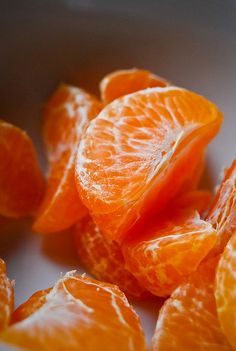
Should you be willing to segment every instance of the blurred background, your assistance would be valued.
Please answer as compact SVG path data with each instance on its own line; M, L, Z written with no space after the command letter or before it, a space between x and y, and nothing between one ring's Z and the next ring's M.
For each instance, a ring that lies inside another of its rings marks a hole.
M1 38L0 55L0 115L28 130L40 148L40 138L38 133L40 108L47 97L59 82L68 82L97 92L98 82L104 74L112 70L131 67L146 68L167 78L175 84L192 89L214 100L226 114L226 118L233 118L236 98L236 2L232 0L144 0L121 0L117 1L105 0L27 0L15 1L0 1L0 34ZM222 133L227 133L227 138L224 143L224 148L230 149L230 145L235 139L235 130L225 123ZM214 157L213 162L218 170L223 161ZM233 156L229 151L225 158L225 164L229 164ZM219 149L218 141L214 141Z

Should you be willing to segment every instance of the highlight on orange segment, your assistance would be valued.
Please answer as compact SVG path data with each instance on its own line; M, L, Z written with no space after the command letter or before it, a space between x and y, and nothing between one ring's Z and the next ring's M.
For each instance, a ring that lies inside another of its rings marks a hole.
M118 98L131 93L148 88L155 87L164 87L169 85L168 81L146 70L138 69L134 68L130 69L118 70L108 74L104 77L100 83L100 88L101 100L106 104Z
M37 307L32 311L31 298L21 307L17 309L18 322L13 324L2 333L0 337L0 341L29 350L39 351L49 350L60 351L64 350L71 351L86 351L99 350L106 351L110 350L119 351L133 350L142 351L146 350L143 331L138 317L128 302L125 296L116 286L101 282L82 276L76 275L72 271L61 278L49 292L45 292L45 297L39 293L40 304L36 303L34 294L33 301L33 305ZM28 307L31 313L24 319L20 320L21 311L23 308L23 318L25 317Z
M0 202L0 215L7 217L17 218L23 216L34 214L41 200L44 189L44 180L39 165L33 143L29 136L21 129L13 125L2 120L0 120Z
M236 250L236 229L231 238L226 246L224 251L219 262L216 275L216 286L215 293L217 308L218 315L221 326L223 331L234 350L236 349L236 336L235 332L236 324L236 293L235 295L236 278L235 274L236 268L236 258L235 254Z
M8 325L10 321L14 306L14 295L13 284L9 279L6 274L6 267L5 263L1 258L0 261L0 332L2 332Z
M210 224L200 219L198 213L185 213L169 217L163 221L159 221L151 223L147 226L142 227L138 233L129 240L123 242L122 249L128 270L136 277L140 284L154 295L166 297L171 294L178 285L182 283L185 279L195 271L201 262L207 255L216 242L216 232Z
M208 214L206 220L210 222L217 231L218 235L216 244L211 253L211 255L215 255L222 252L224 248L236 227L236 160L234 160L230 167L225 171L225 175L223 180L220 185L217 192L212 205Z
M205 263L200 265L197 271L175 290L171 296L164 304L159 313L155 332L152 341L152 351L205 351L209 350L214 351L233 351L226 338L223 334L219 323L216 308L216 304L214 296L214 290L215 270L218 259L214 258Z
M80 200L75 184L74 175L74 166L75 156L81 137L85 131L91 119L95 117L101 109L101 103L93 96L78 88L67 85L62 85L55 92L47 104L44 111L43 128L43 136L49 163L49 172L46 192L35 222L32 228L37 232L45 233L56 232L68 228L88 212Z
M116 100L105 107L97 117L91 123L80 143L76 163L76 178L78 190L93 219L107 238L120 241L130 229L139 219L158 211L174 197L189 178L192 169L196 169L199 159L207 145L218 131L222 122L222 115L214 104L199 95L178 87L167 87L165 88L152 88L137 92Z
M80 261L88 271L91 274L96 278L100 280L118 285L123 292L130 297L138 299L143 299L151 296L144 288L142 288L134 276L127 270L122 252L119 244L104 237L99 228L94 223L90 217L88 216L78 223L75 228L75 242L76 248Z

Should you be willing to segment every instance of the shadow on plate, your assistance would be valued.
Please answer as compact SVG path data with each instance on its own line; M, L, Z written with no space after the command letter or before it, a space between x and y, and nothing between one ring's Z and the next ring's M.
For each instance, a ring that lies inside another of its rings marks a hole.
M60 232L48 234L42 236L42 244L41 248L43 255L47 256L51 260L63 265L69 266L73 269L81 268L78 257L76 253L74 242L73 231L70 227L70 229Z
M26 240L31 227L31 219L27 218L23 219L17 219L7 218L0 216L0 257L4 259L10 255L16 248L22 244L22 242Z

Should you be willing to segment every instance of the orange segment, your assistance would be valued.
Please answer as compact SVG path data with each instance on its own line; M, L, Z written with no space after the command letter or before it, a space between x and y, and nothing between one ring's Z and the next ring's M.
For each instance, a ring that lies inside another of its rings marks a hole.
M93 222L88 216L82 222L78 223L75 229L76 248L81 262L91 274L99 280L104 281L118 285L120 289L130 296L139 299L147 297L149 294L141 287L136 279L126 268L124 258L119 245L115 242L105 238L98 227Z
M159 296L169 296L177 286L184 281L184 279L196 270L198 266L206 256L214 245L216 240L216 233L210 224L200 219L198 214L192 215L187 214L182 216L178 214L176 217L168 219L162 223L151 223L148 227L144 227L140 233L136 233L138 238L125 242L122 247L128 270L133 273L141 285L153 294Z
M166 80L162 78L157 76L146 70L137 69L133 69L119 70L106 75L100 83L100 88L101 98L104 103L107 104L116 99L125 95L141 90L148 88L155 87L164 87L170 84Z
M166 88L150 88L124 97L116 100L104 108L94 121L90 125L80 143L76 166L76 177L79 192L84 203L89 209L91 216L107 238L115 240L122 240L126 232L140 219L160 210L170 199L174 197L189 178L191 172L199 162L199 158L206 146L219 130L223 117L214 104L194 93L175 87Z
M218 238L215 246L211 254L217 254L222 252L224 248L236 227L236 160L234 160L232 164L229 168L225 173L224 179L220 185L211 208L207 216L207 220L214 226L218 233Z
M5 263L1 258L0 260L0 331L1 331L7 327L10 321L14 306L14 296L13 285L11 281L8 278L6 274L6 267Z
M220 351L232 351L232 350L221 330L218 320L216 309L216 305L214 297L214 290L215 268L217 260L213 259L207 263L202 264L196 272L184 283L177 288L165 303L160 311L152 343L152 351L197 351L201 350Z
M36 307L33 313L31 303L31 297L23 306L23 318L28 307L32 312L31 315L8 328L1 336L1 341L11 345L22 347L28 350L39 351L45 350L62 351L86 351L101 350L126 351L130 350L142 351L146 350L143 332L138 317L130 306L124 295L116 286L96 281L92 279L76 275L70 273L60 279L45 297L43 303L38 305L34 299L33 303ZM19 321L22 307L19 307L17 312ZM42 302L42 295L39 296Z
M4 121L0 120L0 202L0 215L8 217L19 217L33 214L36 210L41 200L44 188L44 180L38 163L36 154L33 143L27 134L20 129Z
M88 125L90 120L96 116L101 109L101 105L98 100L81 89L67 85L63 85L55 92L49 101L45 109L44 114L43 135L50 167L47 187L44 199L33 227L35 231L45 233L60 231L69 227L79 219L83 217L87 212L80 199L77 192L74 179L74 164L75 154L79 144L80 140Z
M217 310L220 322L223 330L234 350L236 349L236 336L235 332L236 328L236 298L235 293L236 279L235 275L236 267L236 259L235 255L236 249L236 231L235 231L228 243L219 262L216 277L216 288L215 293L217 306Z

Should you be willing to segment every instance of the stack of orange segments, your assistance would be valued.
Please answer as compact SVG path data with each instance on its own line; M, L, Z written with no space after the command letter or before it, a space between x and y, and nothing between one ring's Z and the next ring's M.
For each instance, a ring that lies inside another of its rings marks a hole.
M143 331L138 317L125 297L141 300L163 297L167 299L159 313L151 347L152 351L236 350L236 277L235 272L236 266L236 159L227 170L214 198L209 191L198 189L204 167L206 147L218 133L223 121L223 115L214 104L200 95L175 86L163 79L145 70L132 69L113 72L104 77L100 84L100 99L77 87L63 85L58 88L44 108L43 125L43 138L49 165L46 186L38 166L32 143L23 132L4 122L0 123L0 159L5 158L1 151L9 142L5 135L10 133L24 146L29 144L27 157L22 156L16 160L10 147L9 155L0 166L0 190L3 195L0 200L0 214L9 217L17 217L29 214L34 214L33 230L45 235L70 228L74 233L76 250L80 261L96 280L70 272L63 277L51 288L37 292L27 301L13 312L13 287L6 275L4 262L0 260L0 330L0 340L4 343L35 351L58 350L147 351ZM8 181L5 169L26 163L24 177L19 178L16 171ZM24 201L19 201L28 183L28 195L24 197Z

